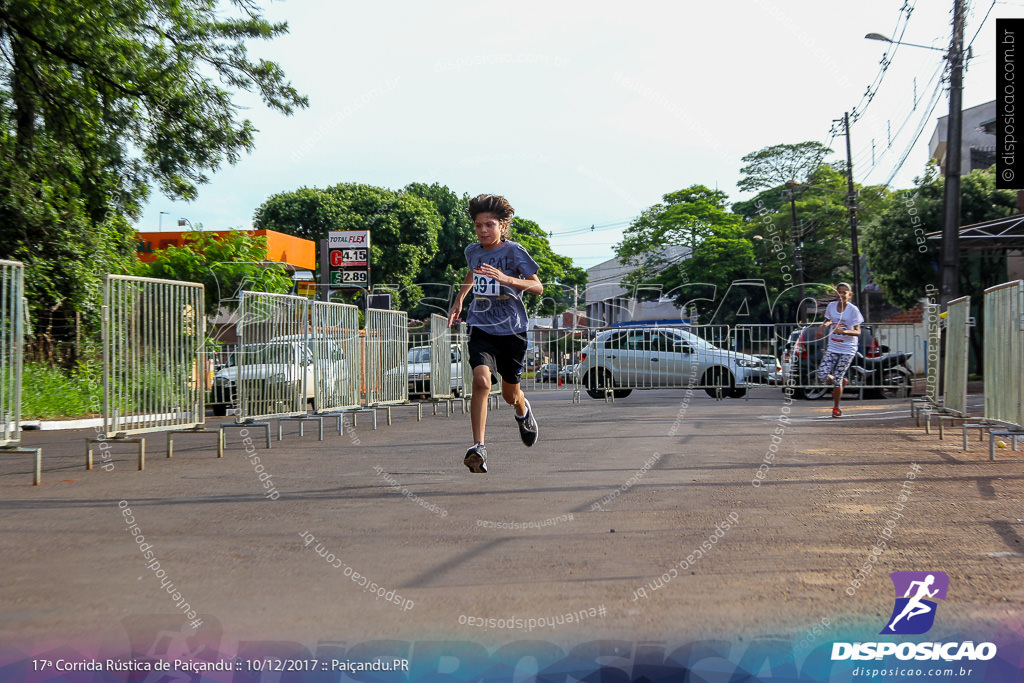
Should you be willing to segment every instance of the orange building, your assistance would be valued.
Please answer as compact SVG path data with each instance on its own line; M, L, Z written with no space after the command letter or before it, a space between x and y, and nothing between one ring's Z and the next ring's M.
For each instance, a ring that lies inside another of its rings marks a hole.
M289 270L310 270L315 272L317 268L315 242L270 230L261 229L246 231L251 235L267 237L267 260L283 263L290 267ZM140 260L147 263L155 260L156 253L170 246L183 246L185 242L184 236L189 232L177 231L173 232L137 232L137 255ZM230 230L210 231L210 233L221 236L229 234Z

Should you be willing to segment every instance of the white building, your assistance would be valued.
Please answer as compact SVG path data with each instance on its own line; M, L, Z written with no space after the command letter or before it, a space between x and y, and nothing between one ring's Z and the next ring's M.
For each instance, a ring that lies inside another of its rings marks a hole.
M681 309L668 297L662 297L652 300L641 301L637 299L638 291L644 286L624 285L622 280L636 269L614 258L588 269L588 283L585 295L586 317L592 327L609 327L626 323L677 324L690 321L688 313ZM681 246L669 246L659 255L669 263L676 263L688 257L691 249Z
M995 145L995 131L996 107L995 100L963 110L962 115L961 175L965 175L976 169L987 169L996 162ZM946 167L948 119L948 115L938 118L935 129L929 142L929 157L938 162L940 170L944 175Z

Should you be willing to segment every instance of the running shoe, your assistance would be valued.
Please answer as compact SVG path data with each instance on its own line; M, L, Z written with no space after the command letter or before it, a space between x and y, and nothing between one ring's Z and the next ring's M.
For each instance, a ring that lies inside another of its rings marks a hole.
M532 411L529 401L524 398L526 409L526 413L523 417L515 416L518 425L521 438L523 442L527 447L531 447L536 443L538 436L538 425Z
M832 417L834 418L838 418L842 416L842 412L841 409L837 408L833 408L832 413Z
M486 448L484 444L478 444L468 449L464 459L464 463L471 472L476 473L485 473L488 471L486 465Z

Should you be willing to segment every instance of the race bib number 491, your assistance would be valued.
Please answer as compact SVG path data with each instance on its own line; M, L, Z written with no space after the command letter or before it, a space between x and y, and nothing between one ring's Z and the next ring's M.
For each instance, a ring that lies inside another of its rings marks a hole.
M500 293L500 286L496 279L484 275L473 273L473 294L479 296L498 296Z

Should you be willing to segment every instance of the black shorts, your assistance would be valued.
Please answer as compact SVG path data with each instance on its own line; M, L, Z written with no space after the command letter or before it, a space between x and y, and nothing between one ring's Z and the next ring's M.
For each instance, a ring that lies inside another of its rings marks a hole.
M518 384L523 370L527 343L526 335L492 335L478 328L471 328L468 342L470 367L486 366L490 368L493 374L500 376L505 383Z

